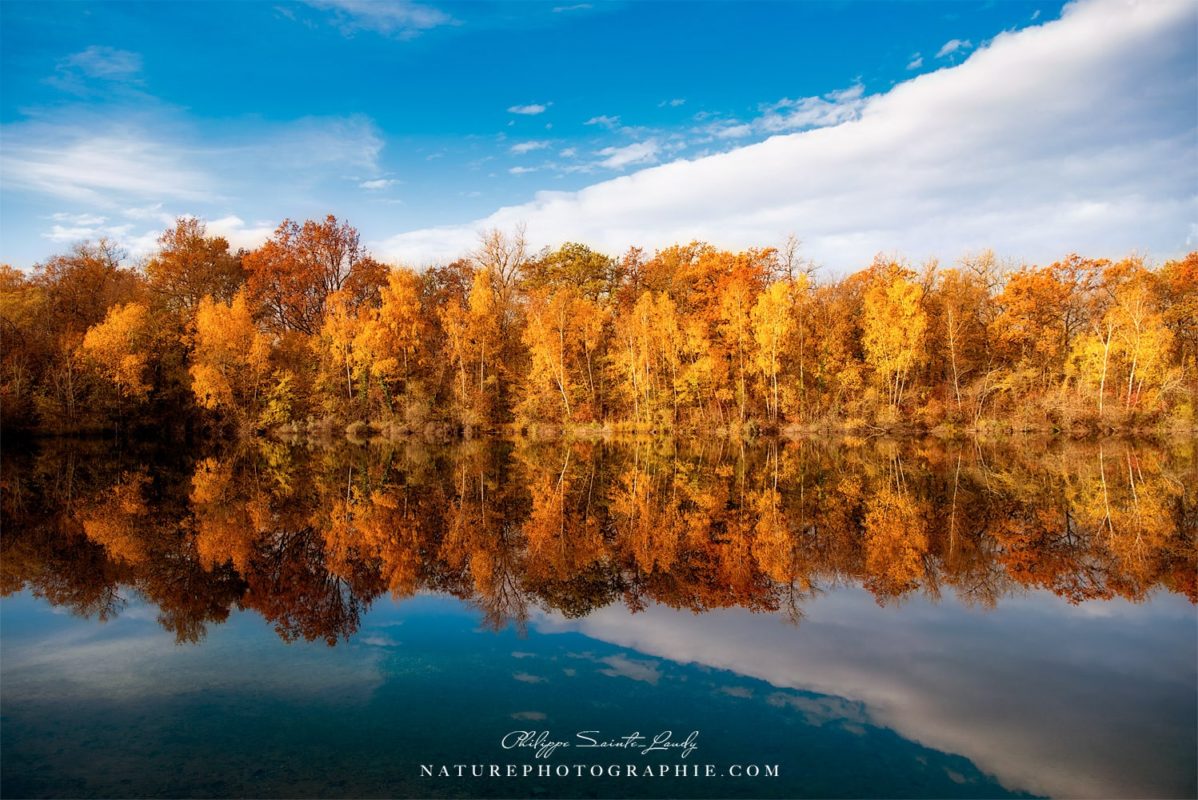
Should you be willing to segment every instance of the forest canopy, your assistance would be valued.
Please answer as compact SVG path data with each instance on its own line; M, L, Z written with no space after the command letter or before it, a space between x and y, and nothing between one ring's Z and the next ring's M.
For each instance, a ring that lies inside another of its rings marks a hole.
M966 256L950 266L882 258L845 277L827 278L800 256L796 245L731 252L698 241L649 253L635 247L615 258L577 242L533 252L520 232L484 232L476 250L449 264L419 270L383 264L367 253L354 227L332 216L300 223L286 219L262 246L237 252L196 218L180 217L145 261L131 265L110 241L83 242L27 271L0 266L0 420L5 430L69 433L117 429L240 434L311 430L364 422L394 433L465 433L542 428L745 434L825 429L1102 431L1194 428L1198 383L1198 252L1156 266L1135 255L1114 260L1068 255L1049 265L1007 264L989 251Z

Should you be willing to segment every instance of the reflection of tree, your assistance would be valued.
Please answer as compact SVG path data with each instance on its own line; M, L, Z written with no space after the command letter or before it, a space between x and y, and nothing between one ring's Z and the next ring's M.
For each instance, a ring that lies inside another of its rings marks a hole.
M354 635L363 612L384 591L401 598L423 591L446 592L476 604L492 626L525 622L531 605L576 617L619 600L634 611L655 603L698 611L731 606L801 615L806 598L842 584L862 585L885 604L918 593L936 597L945 586L965 601L991 607L1019 588L1050 590L1073 603L1117 597L1140 601L1161 588L1198 602L1194 454L1112 442L1042 448L1034 460L1011 450L926 443L826 446L810 442L738 448L712 442L641 441L629 443L512 444L472 442L441 450L409 445L399 451L328 449L307 453L278 444L186 463L154 455L115 462L103 455L49 450L3 473L2 591L28 590L79 614L106 619L136 596L157 606L159 622L181 641L196 641L235 609L250 609L272 623L282 638L335 641Z
M863 526L866 576L865 585L877 596L879 603L901 597L923 586L934 586L926 565L930 544L923 504L908 491L901 460L895 457L892 462L889 479L868 498Z
M522 626L528 617L528 602L520 578L523 571L523 544L513 511L519 487L517 481L499 479L507 470L497 469L491 459L502 454L471 446L455 466L454 489L446 513L446 534L439 554L451 568L468 573L473 585L475 601L484 612L487 623L499 628L509 619Z

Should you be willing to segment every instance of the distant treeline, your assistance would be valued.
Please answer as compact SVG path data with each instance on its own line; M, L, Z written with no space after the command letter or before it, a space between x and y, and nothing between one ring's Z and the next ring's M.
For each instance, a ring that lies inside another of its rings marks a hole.
M793 246L731 252L698 242L613 258L576 243L531 253L521 234L485 233L477 250L459 261L419 271L381 264L365 251L354 228L329 215L324 221L284 222L261 248L236 252L195 219L182 218L161 236L157 252L133 267L110 242L83 243L26 271L0 266L0 395L3 428L62 433L135 428L260 432L368 422L394 432L466 432L548 426L737 433L805 428L1094 431L1194 426L1198 378L1198 253L1154 267L1135 256L1116 261L1070 256L1048 266L1009 266L985 252L946 268L932 262L916 268L884 257L848 277L824 281Z

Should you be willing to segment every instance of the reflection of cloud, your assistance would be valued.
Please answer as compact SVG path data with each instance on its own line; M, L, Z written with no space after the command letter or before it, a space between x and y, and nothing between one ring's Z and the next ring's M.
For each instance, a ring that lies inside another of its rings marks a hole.
M734 697L749 699L753 696L753 692L751 688L740 686L723 686L718 690L722 693Z
M518 659L530 658L535 657L534 653L519 651L513 651L511 654L512 657Z
M532 721L541 721L546 719L548 717L545 713L537 711L522 711L509 715L514 719Z
M631 659L621 655L613 655L599 660L609 667L598 671L602 674L615 677L623 677L656 685L661 676L656 662Z
M800 712L808 724L819 726L829 722L864 723L868 721L865 712L860 703L854 703L836 696L806 696L782 692L774 692L765 699L772 706L788 706Z
M523 672L518 672L513 674L513 678L518 681L533 684L542 683L548 681L545 677Z
M374 647L396 647L400 645L400 642L388 636L372 635L361 638L361 643Z
M3 653L5 694L22 702L78 702L80 698L109 700L121 702L205 692L227 691L285 697L306 696L314 701L343 702L357 697L366 700L383 681L379 668L380 649L329 648L322 643L296 643L286 648L262 649L262 657L244 658L248 640L263 636L275 637L252 615L234 614L227 623L211 626L202 647L180 647L160 630L151 606L134 604L108 625L74 627L13 646L7 643Z
M824 595L809 605L804 623L797 630L776 617L732 609L697 615L656 606L634 616L611 606L576 622L545 615L534 624L543 632L574 631L653 656L725 669L782 687L845 698L852 703L772 696L770 701L803 705L802 712L859 724L865 716L931 748L964 755L1008 787L1052 795L1092 797L1131 796L1186 796L1195 786L1193 761L1196 720L1193 698L1198 657L1193 608L1182 599L1165 595L1144 606L1111 601L1107 618L1083 616L1056 598L1042 594L1008 600L999 610L983 614L948 601L936 606L913 598L900 610L880 609L863 590L845 590Z

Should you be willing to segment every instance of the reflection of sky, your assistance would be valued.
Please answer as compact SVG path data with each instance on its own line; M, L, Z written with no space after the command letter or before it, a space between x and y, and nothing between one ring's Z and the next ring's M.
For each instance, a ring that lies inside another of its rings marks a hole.
M799 631L777 617L732 609L701 615L656 606L630 617L622 608L609 607L578 621L545 615L535 623L540 632L572 631L663 658L725 669L781 686L863 701L872 720L930 747L963 755L1010 788L1063 797L1195 796L1198 681L1198 620L1194 607L1177 596L1161 596L1140 606L1118 601L1072 607L1045 593L1004 600L999 609L987 612L963 608L950 598L936 605L916 598L897 609L880 609L863 590L839 590L810 602Z
M1061 796L1190 796L1194 794L1196 616L1193 605L1165 595L1141 606L1118 602L1071 607L1046 594L1009 599L990 613L962 607L949 597L937 606L915 598L899 608L880 608L861 590L843 588L815 599L798 630L777 616L728 609L701 615L656 606L635 615L613 606L576 621L539 613L526 640L478 629L476 614L448 598L421 597L398 604L380 602L364 617L361 633L349 645L283 644L257 615L234 613L228 624L212 626L200 646L178 645L156 624L154 608L135 603L109 624L78 620L23 595L4 599L1 649L5 712L75 705L101 707L106 715L125 705L161 709L199 695L237 697L235 708L281 708L280 703L314 710L320 726L377 726L382 738L401 735L392 719L397 706L412 714L471 714L479 752L493 747L491 734L508 726L567 727L609 709L611 725L689 704L681 713L718 719L739 740L769 712L821 730L828 752L851 746L835 736L861 737L863 748L897 747L878 738L879 725L935 751L960 754L1011 789ZM411 693L440 693L428 710L405 704ZM958 763L939 764L956 781L966 770ZM926 756L898 748L900 766ZM799 751L813 751L816 740L806 739Z

